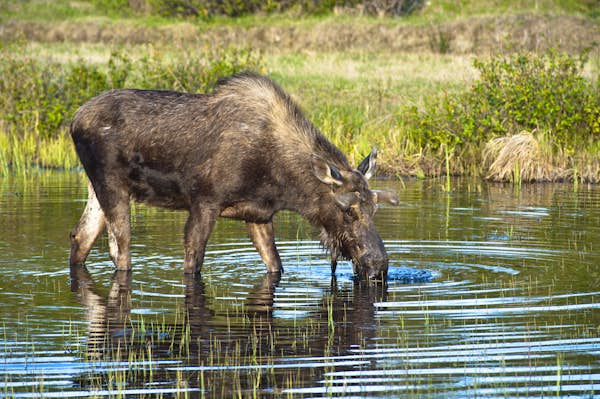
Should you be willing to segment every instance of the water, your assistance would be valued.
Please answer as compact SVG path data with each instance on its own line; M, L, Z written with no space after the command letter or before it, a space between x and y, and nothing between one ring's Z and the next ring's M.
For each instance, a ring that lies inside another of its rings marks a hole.
M88 258L88 268L68 270L68 234L82 212L87 192L81 174L49 173L30 178L0 179L0 397L152 397L368 397L495 398L600 397L600 187L585 187L574 193L571 185L537 185L520 188L470 181L453 181L450 194L436 181L377 181L376 187L397 189L401 200L400 208L381 207L375 219L391 258L391 277L413 272L432 280L394 278L386 287L366 286L352 280L351 264L340 263L336 278L331 277L329 260L316 240L315 230L294 214L280 214L276 221L278 244L286 271L279 281L267 275L240 222L219 219L211 240L200 282L184 278L182 271L182 232L186 214L135 206L133 213L133 273L115 273L104 237Z

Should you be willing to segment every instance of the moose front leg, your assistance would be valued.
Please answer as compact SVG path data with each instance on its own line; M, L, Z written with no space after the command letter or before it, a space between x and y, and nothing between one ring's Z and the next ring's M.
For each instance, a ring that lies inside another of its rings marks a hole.
M215 224L216 218L218 215L218 211L206 208L195 207L190 210L190 214L185 226L184 239L185 254L184 263L184 273L189 274L193 274L200 273L205 253L206 246L211 232Z
M269 273L283 273L283 268L279 254L275 244L274 230L272 222L264 223L257 223L247 222L246 224L249 235L254 245L258 251L262 259L266 266Z
M105 228L106 223L106 219L94 191L94 188L88 180L88 200L84 211L79 222L70 235L71 248L70 249L70 266L83 265L95 241Z

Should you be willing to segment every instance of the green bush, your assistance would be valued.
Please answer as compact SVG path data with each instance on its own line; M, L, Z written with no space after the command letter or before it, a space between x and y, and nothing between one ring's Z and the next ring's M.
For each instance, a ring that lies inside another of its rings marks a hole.
M486 62L476 61L475 65L481 74L481 78L473 87L470 94L470 102L476 105L483 131L489 129L498 134L506 134L521 130L531 131L535 129L547 130L553 133L557 143L565 147L572 147L583 143L589 139L600 137L600 97L596 86L582 76L582 72L585 59L555 52L543 55L529 54L518 54L508 58L494 58Z
M122 52L114 52L105 64L90 64L83 60L69 64L60 63L22 55L23 51L17 45L0 48L0 110L0 134L16 142L25 138L34 138L33 145L39 147L52 140L63 139L70 119L79 106L89 99L110 88L133 87L151 89L167 89L191 92L206 92L220 77L247 70L263 71L262 56L250 50L222 49L211 52L195 52L171 61L158 52L134 61ZM44 160L35 158L41 153L37 147L28 149L34 158L29 160L34 164L44 164ZM3 164L14 163L15 157L7 161L8 155L2 155Z
M110 12L122 12L128 9L133 8L133 4L131 4L129 0L90 0L97 8Z
M136 72L127 77L130 86L147 89L160 89L190 92L204 92L210 89L220 77L228 76L243 71L264 71L262 58L259 53L246 49L217 49L211 52L193 52L178 60L169 62L161 53L155 51L141 58L134 69Z
M151 55L134 61L121 52L114 52L105 65L91 65L82 60L73 64L66 65L52 62L42 62L35 58L18 56L19 52L12 49L4 49L0 63L0 91L4 94L0 98L0 111L6 126L12 126L17 132L25 128L35 128L42 137L54 136L60 127L65 126L77 108L88 99L108 89L128 86L132 87L152 89L168 89L192 92L205 92L221 77L245 70L259 70L263 67L260 55L248 50L220 50L209 54L195 53L174 61L169 61L159 53L155 52Z
M428 145L434 149L444 146L452 148L473 144L482 144L494 137L515 134L523 130L538 130L550 132L556 144L569 151L600 138L600 97L598 85L582 76L584 58L552 51L545 54L532 53L494 56L488 59L477 59L474 64L479 73L479 79L465 91L453 94L445 94L432 101L422 110L415 107L404 109L403 114L409 127L409 133L420 146Z
M424 0L285 0L281 1L269 0L265 1L255 0L93 0L96 5L102 9L111 12L118 10L131 10L135 12L148 12L170 17L209 17L218 15L234 17L260 12L265 13L281 12L292 9L309 14L317 14L330 12L336 7L359 7L368 14L375 15L389 15L394 16L407 15L420 8L424 5Z

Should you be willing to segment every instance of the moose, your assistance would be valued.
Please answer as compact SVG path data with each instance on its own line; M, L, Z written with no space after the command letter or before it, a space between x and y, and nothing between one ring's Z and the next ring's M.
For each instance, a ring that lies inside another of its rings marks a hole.
M77 110L70 125L70 131L76 151L88 178L88 201L81 217L70 236L70 265L83 265L96 239L106 227L108 231L110 256L118 270L130 270L130 199L164 208L188 210L189 214L184 230L184 273L200 275L208 238L218 216L245 221L249 236L270 273L283 273L282 263L276 247L273 224L274 214L281 210L295 211L321 230L321 241L331 254L332 274L339 258L351 260L357 277L377 280L387 278L388 256L373 221L378 203L399 204L395 191L371 191L367 181L374 175L377 153L375 149L354 169L344 154L321 133L303 114L298 105L272 80L262 75L246 72L221 79L211 93L197 94L155 90L121 89L110 90L88 101Z

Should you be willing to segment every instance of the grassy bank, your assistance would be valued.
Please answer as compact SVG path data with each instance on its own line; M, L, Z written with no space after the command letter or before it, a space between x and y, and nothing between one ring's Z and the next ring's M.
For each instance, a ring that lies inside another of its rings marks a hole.
M73 59L67 58L59 60L52 57L45 58L33 55L36 51L20 44L11 44L1 50L0 75L5 78L0 83L0 91L5 94L0 99L0 111L2 116L0 128L0 174L17 173L27 173L31 167L72 169L79 165L68 132L69 121L78 107L90 98L104 91L115 88L130 87L198 92L204 92L214 85L219 77L247 70L264 71L260 54L250 50L224 49L197 51L182 61L172 58L169 54L153 48L138 57L130 57L123 48L111 51L106 60L100 57L94 61L77 56Z
M490 7L482 8L475 2L436 2L408 18L375 18L349 14L299 17L288 14L205 20L179 20L146 15L108 15L89 2L56 2L55 10L26 13L38 0L19 6L3 4L1 66L3 98L0 102L0 174L29 171L29 166L72 168L77 163L65 129L72 114L83 101L111 87L162 88L197 92L207 90L217 77L250 68L270 75L297 99L313 122L354 160L359 160L374 144L380 148L382 172L388 175L427 177L450 174L466 174L506 180L573 180L600 181L599 157L600 115L598 80L600 68L600 32L594 6L583 1L538 1L537 8L514 1L512 13L502 13L506 3L485 2ZM505 157L507 153L517 154L515 147L524 158Z

